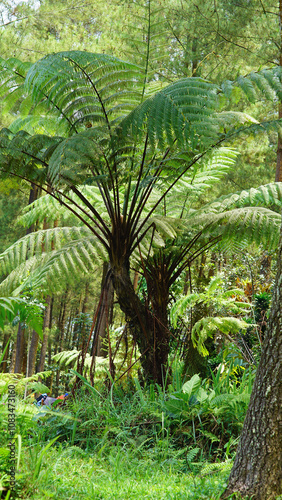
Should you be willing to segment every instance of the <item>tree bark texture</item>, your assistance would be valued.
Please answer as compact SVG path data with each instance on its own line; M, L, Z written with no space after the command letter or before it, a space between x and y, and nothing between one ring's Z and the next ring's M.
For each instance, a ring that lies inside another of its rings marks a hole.
M22 371L24 354L25 346L25 332L24 328L22 328L21 322L19 322L18 327L17 337L16 344L16 353L15 360L14 373L21 373Z
M48 335L49 334L45 333L46 328L49 328L50 324L50 308L51 300L50 296L47 296L46 301L47 304L44 316L43 325L43 330L44 334L43 335L43 339L41 349L39 362L37 368L37 373L44 371L45 359L47 350L48 340Z
M282 494L282 226L281 231L278 261L278 266L269 321L265 339L249 406L245 420L233 468L230 475L228 487L223 497L224 498L234 492L239 492L243 497L247 496L255 500L271 500Z
M112 281L107 278L110 266L106 261L103 266L103 274L101 284L101 296L100 300L101 302L96 323L95 327L93 344L92 353L93 355L93 350L97 345L96 352L96 356L107 357L108 355L108 347L107 343L108 333L108 329L112 322L113 316L114 290Z
M149 309L144 305L136 294L129 274L129 266L124 265L117 267L112 267L112 273L113 283L120 307L124 313L131 332L139 348L141 355L141 362L144 373L144 377L150 380L153 380L162 386L165 380L169 348L169 338L168 331L161 322L156 319Z

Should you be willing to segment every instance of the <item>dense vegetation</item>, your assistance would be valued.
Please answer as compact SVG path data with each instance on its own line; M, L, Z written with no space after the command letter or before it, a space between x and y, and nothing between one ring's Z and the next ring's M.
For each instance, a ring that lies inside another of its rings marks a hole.
M271 500L282 494L279 466L281 457L281 332L281 239L279 244L282 194L281 139L282 52L278 21L282 19L282 5L271 2L205 2L121 2L113 0L107 11L102 2L42 2L3 3L0 70L1 119L0 142L0 333L2 345L0 385L1 408L0 483L3 498L147 498L166 499L238 497ZM34 398L43 392L55 397L68 391L68 399L50 407L33 405ZM11 449L16 449L15 490L9 490ZM9 442L9 424L15 423L13 436Z

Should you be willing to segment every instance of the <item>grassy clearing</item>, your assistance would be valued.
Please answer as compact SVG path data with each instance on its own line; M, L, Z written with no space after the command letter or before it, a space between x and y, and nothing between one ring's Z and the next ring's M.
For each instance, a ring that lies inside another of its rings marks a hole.
M102 385L94 388L85 384L76 396L67 401L63 407L49 410L45 407L39 408L24 402L21 396L17 396L16 421L16 436L17 458L20 457L16 478L16 495L12 498L36 500L51 498L60 500L101 499L147 499L158 500L199 499L218 500L225 487L251 390L252 374L242 377L240 381L229 376L219 377L220 373L212 380L202 380L196 375L185 383L169 387L166 392L154 384L141 389L139 381L128 381L128 385L113 386L109 392ZM7 405L0 406L0 470L2 477L0 484L4 488L8 488L8 420ZM5 403L6 394L3 390L1 402ZM9 500L5 491L1 498Z
M118 448L113 448L106 458L93 453L86 452L75 446L64 447L60 444L57 449L50 449L45 452L41 469L36 480L32 481L33 469L35 456L23 457L21 472L18 476L17 481L19 491L17 498L23 498L37 500L52 498L64 500L100 499L107 500L114 499L118 500L133 499L171 500L192 499L218 499L226 484L226 480L231 466L230 462L222 463L219 470L209 470L208 464L191 464L191 468L198 468L203 472L180 472L183 467L183 460L177 461L177 459L160 461L153 453L145 453L142 458L134 457L131 452Z

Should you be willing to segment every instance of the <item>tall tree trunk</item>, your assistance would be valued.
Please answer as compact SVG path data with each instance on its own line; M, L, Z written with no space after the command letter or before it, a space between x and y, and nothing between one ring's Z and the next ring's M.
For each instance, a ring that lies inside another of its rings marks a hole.
M26 363L25 355L26 343L25 334L24 330L19 323L17 338L16 355L15 362L14 373L19 373L22 371L24 362ZM31 185L28 204L30 205L32 203L37 199L38 189L35 185L31 183ZM35 229L33 225L26 230L26 234L30 234Z
M28 375L29 377L33 375L35 370L36 360L37 350L39 341L39 337L38 333L34 330L33 329L28 356Z
M82 319L84 319L82 326L80 338L81 339L80 344L78 347L79 350L83 350L85 349L87 340L86 335L88 336L87 331L86 333L85 315L87 311L87 307L89 296L89 282L86 282L85 289L85 293L82 307L82 311L81 311L84 316L84 318L82 315Z
M67 289L63 295L61 300L60 311L58 322L58 332L56 344L55 355L57 352L61 352L63 348L63 344L65 336L65 325L67 309L68 289ZM58 395L58 389L60 378L60 369L58 368L56 372L55 393L55 395Z
M39 362L37 368L37 373L44 371L45 360L46 356L48 341L48 334L45 330L50 327L50 311L51 297L47 295L46 302L47 304L44 316L43 325L43 339L41 349Z
M101 287L100 306L96 323L95 328L93 339L92 356L96 347L96 356L107 357L108 355L108 348L106 340L108 336L108 328L110 324L111 326L113 315L114 289L112 281L107 278L109 270L109 265L106 261L103 265L103 274L101 282Z
M14 373L22 373L23 361L25 346L25 330L22 326L21 322L19 322L16 343L16 351L15 360Z
M112 273L113 283L120 307L129 323L131 332L139 348L141 355L141 362L144 373L144 377L150 380L153 380L163 386L169 351L169 338L167 329L162 323L162 321L158 321L151 312L148 307L144 305L136 294L129 274L129 267L126 263L117 267L112 267Z
M225 498L233 492L237 492L254 500L271 500L282 494L282 370L282 252L282 225L281 230L277 272L269 321L265 339L249 406L245 420L233 468L230 475L228 487L223 498Z

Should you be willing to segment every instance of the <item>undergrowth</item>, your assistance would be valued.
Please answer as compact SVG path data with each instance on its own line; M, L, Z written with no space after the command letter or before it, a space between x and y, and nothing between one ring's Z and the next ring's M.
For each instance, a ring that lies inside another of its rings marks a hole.
M94 388L86 384L61 407L51 410L46 407L37 408L18 397L16 419L16 443L19 466L16 476L16 488L14 498L31 499L37 500L46 498L65 499L147 499L219 499L226 485L251 390L253 375L251 371L239 379L230 373L222 376L219 370L211 380L202 380L196 375L183 385L179 380L172 383L166 391L155 385L141 387L138 381L129 379L126 384L114 384L108 393L102 385ZM2 497L8 499L8 478L7 473L8 447L6 431L7 425L7 415L3 404L1 412L0 462ZM2 394L2 403L6 396Z

